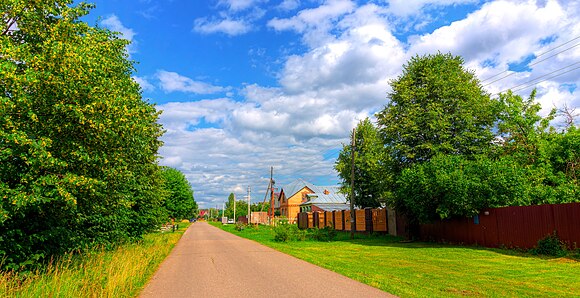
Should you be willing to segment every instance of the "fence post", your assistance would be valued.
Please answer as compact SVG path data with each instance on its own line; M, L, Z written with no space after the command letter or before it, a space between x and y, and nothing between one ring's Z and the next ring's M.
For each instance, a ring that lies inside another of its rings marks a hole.
M374 232L373 227L372 208L365 208L365 231L372 234L373 230Z

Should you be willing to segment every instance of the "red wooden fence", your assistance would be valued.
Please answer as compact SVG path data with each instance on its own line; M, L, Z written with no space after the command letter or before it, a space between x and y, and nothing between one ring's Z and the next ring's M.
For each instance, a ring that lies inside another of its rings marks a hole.
M568 204L545 205L497 208L483 210L479 215L473 218L467 218L447 220L443 220L430 224L420 225L420 239L427 240L479 245L487 247L498 247L502 246L524 248L531 248L537 245L537 241L556 231L560 239L564 241L571 249L577 245L580 246L580 203L572 203Z

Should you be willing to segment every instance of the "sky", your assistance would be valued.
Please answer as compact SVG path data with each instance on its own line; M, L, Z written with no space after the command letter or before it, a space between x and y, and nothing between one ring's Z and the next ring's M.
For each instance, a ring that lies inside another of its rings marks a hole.
M534 87L544 115L553 108L580 107L580 1L555 1L399 0L385 1L303 0L93 0L96 7L83 21L117 32L132 42L127 48L130 58L136 62L133 78L141 85L143 97L162 111L160 122L166 131L161 140L165 143L159 152L161 165L173 167L183 172L192 186L195 198L201 208L220 207L232 191L240 198L245 196L250 185L252 202L263 202L272 166L277 188L301 178L319 185L333 185L340 182L333 167L342 145L348 143L351 130L362 118L371 117L388 103L389 82L401 74L402 68L412 56L441 52L463 56L466 67L475 73L491 96L510 89L527 98ZM563 123L559 117L554 124Z

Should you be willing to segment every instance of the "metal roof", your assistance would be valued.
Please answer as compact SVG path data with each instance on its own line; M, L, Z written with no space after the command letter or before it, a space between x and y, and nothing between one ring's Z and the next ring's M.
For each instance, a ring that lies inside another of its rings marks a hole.
M284 192L285 196L287 199L291 197L297 193L304 188L307 187L316 193L316 186L310 183L305 181L302 179L298 179L283 187L282 189Z
M313 193L307 195L309 200L302 204L347 204L346 198L343 194L339 193L339 186L317 186L302 179L298 179L293 182L287 185L282 188L287 199L288 198L294 195L306 187L313 191Z
M317 207L323 210L323 211L327 211L331 212L334 211L349 210L350 208L349 204L345 204L313 204Z

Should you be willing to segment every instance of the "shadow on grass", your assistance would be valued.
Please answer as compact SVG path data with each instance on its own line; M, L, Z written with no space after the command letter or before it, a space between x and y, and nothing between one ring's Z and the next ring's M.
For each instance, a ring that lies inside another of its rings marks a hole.
M492 252L504 255L547 260L555 259L559 259L559 257L532 254L527 250L515 248L514 249L502 248L492 248L473 245L465 245L449 243L444 243L417 241L410 241L400 237L383 234L355 234L354 240L350 238L350 232L339 231L337 237L334 241L342 241L364 246L375 246L392 247L410 249L439 249L444 248L454 249L458 248ZM570 251L565 258L573 261L580 262L580 250Z

